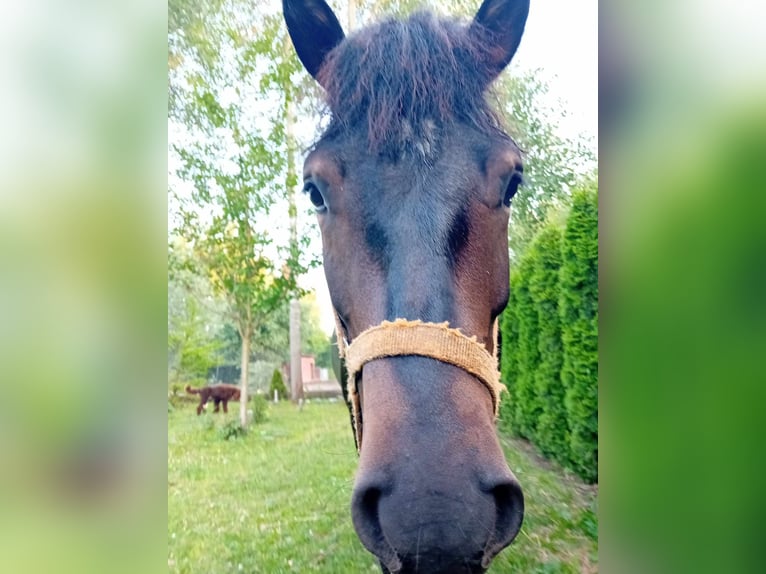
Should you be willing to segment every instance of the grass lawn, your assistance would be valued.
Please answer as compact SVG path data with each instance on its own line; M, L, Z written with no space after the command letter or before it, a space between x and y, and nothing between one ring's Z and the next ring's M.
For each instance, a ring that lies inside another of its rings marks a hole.
M336 573L380 572L377 563L359 542L352 527L349 505L357 457L344 403L312 402L299 411L288 402L269 406L267 421L251 428L247 436L224 441L220 427L237 415L238 403L228 415L207 413L197 417L192 404L185 404L168 414L168 566L171 573L192 574L325 572ZM503 437L508 462L524 488L526 511L522 530L515 542L495 559L490 573L597 573L597 529L595 488L587 487L536 456L527 444Z

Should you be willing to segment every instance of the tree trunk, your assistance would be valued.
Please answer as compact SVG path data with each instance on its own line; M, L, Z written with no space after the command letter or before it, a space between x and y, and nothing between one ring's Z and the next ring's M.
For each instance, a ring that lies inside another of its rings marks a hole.
M287 185L288 207L290 222L290 250L293 261L297 262L299 257L299 249L297 235L297 179L295 161L295 118L292 98L293 94L286 91L285 110L285 129L287 148ZM301 367L300 305L294 294L290 302L290 325L289 329L290 355L290 374L291 396L292 400L297 403L303 398L303 389Z
M301 356L300 311L300 302L294 298L290 302L290 345L291 355L290 372L291 394L293 402L297 402L303 398L303 387L301 363Z
M242 336L241 363L240 392L240 422L242 429L247 428L248 421L247 417L248 403L248 378L249 364L250 342L250 334L248 333Z

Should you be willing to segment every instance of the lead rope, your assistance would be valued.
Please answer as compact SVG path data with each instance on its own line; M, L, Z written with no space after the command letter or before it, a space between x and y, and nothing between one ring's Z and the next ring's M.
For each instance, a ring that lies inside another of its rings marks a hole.
M480 380L488 389L492 398L495 418L498 414L501 391L506 388L500 381L497 365L497 320L493 326L494 347L492 355L475 337L468 337L455 328L450 328L448 323L429 323L416 320L397 319L393 322L385 321L364 331L350 344L337 312L335 314L339 357L346 360L348 375L348 386L357 445L357 449L361 451L362 428L361 407L357 390L357 376L367 362L380 358L407 355L425 356L459 367Z

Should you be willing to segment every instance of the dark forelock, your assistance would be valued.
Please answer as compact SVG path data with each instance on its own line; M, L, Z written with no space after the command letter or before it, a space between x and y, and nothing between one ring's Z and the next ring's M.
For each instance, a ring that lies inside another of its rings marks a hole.
M452 20L439 19L429 12L418 12L406 20L388 20L364 29L348 38L330 53L320 72L332 118L325 136L330 137L346 130L365 133L370 151L389 154L399 154L410 146L418 147L422 154L429 155L438 140L438 132L444 125L458 121L465 122L483 131L502 131L498 118L486 101L484 92L491 74L486 49L475 36L468 33L468 27Z

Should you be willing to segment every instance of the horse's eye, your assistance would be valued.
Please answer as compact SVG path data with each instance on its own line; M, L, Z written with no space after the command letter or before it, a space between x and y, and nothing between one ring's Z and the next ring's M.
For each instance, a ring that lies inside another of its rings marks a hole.
M317 212L324 212L327 208L323 195L315 183L309 180L304 183L303 192L309 195L309 197Z
M503 203L506 207L510 206L512 198L517 192L519 186L523 184L523 180L521 174L515 171L510 177L504 193Z

